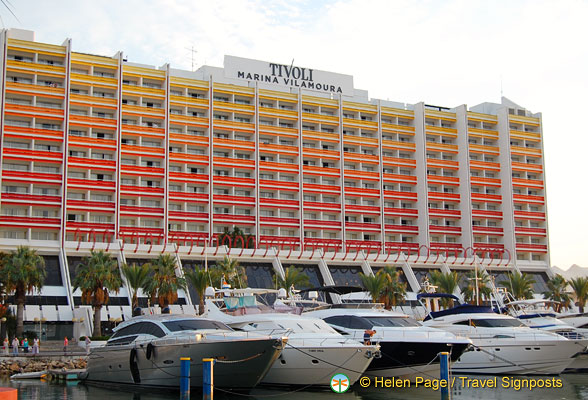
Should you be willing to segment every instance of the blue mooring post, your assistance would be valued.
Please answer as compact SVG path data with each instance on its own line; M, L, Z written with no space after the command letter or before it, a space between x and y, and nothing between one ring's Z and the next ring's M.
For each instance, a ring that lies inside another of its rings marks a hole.
M205 358L201 361L203 361L203 400L213 400L213 396L214 380L213 368L215 361L213 358Z
M191 357L181 357L180 362L181 360L180 381L180 400L186 400L190 398L190 365Z
M441 400L450 400L450 396L449 387L450 384L449 379L449 352L440 352L440 379L445 381L446 383L441 389Z

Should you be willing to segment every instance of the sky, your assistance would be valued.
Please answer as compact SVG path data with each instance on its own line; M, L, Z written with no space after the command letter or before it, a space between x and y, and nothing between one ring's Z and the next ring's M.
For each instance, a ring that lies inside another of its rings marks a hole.
M574 263L588 268L588 187L586 158L588 154L588 123L582 98L588 90L588 46L584 43L588 35L588 1L502 0L390 0L386 1L354 0L315 1L311 0L207 0L101 0L55 0L51 1L13 0L9 3L18 20L1 4L2 26L33 30L37 41L58 44L71 37L74 51L105 55L123 51L129 61L159 66L169 62L172 67L191 70L204 64L222 67L225 54L289 64L353 75L355 88L368 90L370 97L406 103L424 102L449 108L464 104L471 106L484 102L500 102L500 93L532 112L542 112L543 120L551 263L566 270Z

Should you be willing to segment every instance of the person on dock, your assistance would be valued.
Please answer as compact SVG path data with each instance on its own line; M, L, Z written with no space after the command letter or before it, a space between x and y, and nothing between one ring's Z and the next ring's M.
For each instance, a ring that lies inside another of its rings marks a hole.
M19 341L17 337L14 337L12 344L13 356L18 356L18 353Z
M67 353L69 342L67 336L65 336L64 340L64 344L63 351L64 349L64 354L67 355Z
M32 350L33 354L38 355L39 353L39 339L37 338L35 338L33 342L33 348Z
M3 344L4 351L4 355L9 355L10 342L9 341L8 337L5 337Z
M22 344L24 354L29 352L29 347L28 338L24 338Z
M90 347L91 341L89 337L87 336L85 336L85 342L86 354L89 354L90 352Z

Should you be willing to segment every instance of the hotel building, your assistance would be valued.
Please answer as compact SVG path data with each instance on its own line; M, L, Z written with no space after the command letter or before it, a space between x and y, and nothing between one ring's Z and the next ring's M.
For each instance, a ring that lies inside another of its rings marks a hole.
M246 267L250 286L273 286L272 276L292 264L304 269L314 284L359 284L358 272L370 273L387 264L401 267L411 290L417 292L424 277L434 269L464 271L479 265L499 280L512 269L533 273L537 292L543 290L550 271L541 114L531 112L509 100L472 106L438 107L424 103L408 104L369 98L367 91L354 88L352 76L289 65L225 56L224 68L204 66L194 72L127 62L122 51L110 57L73 52L70 38L60 45L35 42L33 32L13 29L1 31L1 141L0 250L9 251L20 245L30 245L45 257L48 274L44 289L29 298L25 319L44 318L50 321L70 321L80 313L80 293L71 291L75 267L91 249L105 249L122 262L146 262L163 252L176 253L179 266L198 266L229 254ZM104 320L130 315L128 292L124 286L103 311ZM217 235L236 226L250 237L219 243ZM176 309L197 303L191 290L181 294Z

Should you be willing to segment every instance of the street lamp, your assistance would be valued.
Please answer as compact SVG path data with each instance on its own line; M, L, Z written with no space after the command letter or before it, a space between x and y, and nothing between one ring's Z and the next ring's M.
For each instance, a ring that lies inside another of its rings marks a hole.
M44 316L43 318L35 317L34 320L34 322L38 322L39 324L39 335L38 337L40 341L42 338L42 323L47 321L47 320Z

